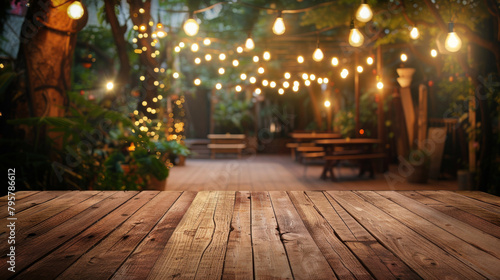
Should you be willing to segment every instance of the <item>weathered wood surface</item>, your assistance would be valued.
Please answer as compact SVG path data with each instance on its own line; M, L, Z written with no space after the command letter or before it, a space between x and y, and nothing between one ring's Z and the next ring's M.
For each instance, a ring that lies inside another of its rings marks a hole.
M225 279L500 279L499 197L476 192L420 191L252 191L161 192L153 191L135 192L106 191L94 192L23 192L19 203L22 207L16 219L15 272L7 271L9 247L6 242L0 245L0 279ZM3 230L0 234L6 241L10 232Z

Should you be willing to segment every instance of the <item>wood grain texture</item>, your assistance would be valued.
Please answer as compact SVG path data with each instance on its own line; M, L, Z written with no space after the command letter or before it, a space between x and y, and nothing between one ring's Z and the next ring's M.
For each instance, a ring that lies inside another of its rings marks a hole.
M465 196L481 201L487 203L500 207L500 197L490 194L478 191L458 191L455 193Z
M66 191L55 191L47 192L38 192L30 197L28 200L24 199L16 203L14 207L16 216L21 214L25 210L38 205L42 204L55 198L61 196L66 195L70 195L70 193ZM7 210L0 212L0 218L4 218L8 216Z

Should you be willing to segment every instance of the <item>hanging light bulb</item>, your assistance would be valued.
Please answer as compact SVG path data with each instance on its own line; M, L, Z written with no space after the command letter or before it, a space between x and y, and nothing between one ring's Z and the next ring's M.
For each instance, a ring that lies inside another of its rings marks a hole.
M404 53L402 53L400 57L400 58L402 62L406 62L408 58L406 54Z
M305 80L305 82L304 82L306 86L310 86L311 85L311 81L309 80Z
M209 38L205 38L203 42L203 43L205 46L209 46L211 44L211 40Z
M194 83L197 87L198 86L201 84L201 80L198 78L197 77L194 81Z
M367 58L367 63L368 65L372 65L374 62L373 58L371 56Z
M358 73L362 73L364 69L363 68L362 66L357 66L357 71Z
M312 73L309 77L309 79L314 81L316 78L317 77L313 74Z
M313 60L317 61L315 62L320 62L324 57L323 53L319 47L319 38L318 36L317 47L313 54Z
M377 85L376 85L379 90L383 89L384 85L382 81L377 82Z
M256 78L254 77L250 77L249 80L251 84L255 84L256 82Z
M419 38L420 36L420 34L416 26L412 26L414 27L412 28L410 33L410 37L415 40Z
M254 42L250 36L249 36L246 41L245 43L245 47L247 50L251 50L255 48L255 46Z
M288 72L284 73L285 80L286 79L290 79L291 78L291 74Z
M331 61L331 64L334 66L338 66L339 62L338 58L337 57L333 57Z
M432 49L430 53L432 57L436 57L438 54L437 50L433 49Z
M237 53L241 53L245 50L240 46L238 46L237 49Z
M279 94L282 95L284 94L284 89L282 88L281 87L278 91Z
M327 109L328 108L331 106L331 102L328 100L327 99L324 103L324 105Z
M303 63L304 61L304 57L300 55L297 57L298 64L299 63Z
M350 28L351 28L349 36L349 44L354 47L358 47L363 45L364 40L364 36L363 35L354 25L354 21L352 19L351 21Z
M201 60L198 56L197 59L196 57L194 61L195 63L196 64L200 64L201 62Z
M259 61L259 57L257 56L253 56L253 60L254 62L258 62Z
M277 87L276 86L276 82L275 81L271 81L270 83L270 87L273 88Z
M455 23L451 22L448 24L449 30L449 32L445 41L445 48L450 52L456 52L460 49L462 45L462 41L461 40L454 30L454 24Z
M246 80L247 76L247 75L243 73L240 75L240 79L242 80Z
M363 2L358 9L356 13L356 19L361 22L367 22L371 20L373 16L373 13L370 7L366 2L367 1L363 0Z
M241 92L242 88L240 85L237 85L235 88L236 92Z
M225 69L221 67L221 68L218 69L218 73L221 75L223 75L225 73Z
M68 16L72 19L77 20L83 17L84 13L84 9L80 1L75 1L67 7L67 12Z
M285 26L284 21L282 17L282 12L280 11L279 10L278 15L275 21L272 29L274 34L279 35L280 35L284 34L286 29Z
M309 77L307 73L303 73L302 75L302 79L307 80Z
M263 54L263 58L265 61L269 61L271 57L271 55L269 51L265 51Z
M341 76L344 80L348 75L349 73L347 69L344 68L341 72Z
M199 49L199 45L197 43L193 43L191 46L191 51L193 52L197 52Z
M262 74L266 71L265 70L263 67L259 67L258 69L258 73L261 74Z
M220 90L222 88L222 84L221 83L217 83L215 87L216 87L217 90Z
M188 20L184 23L183 28L185 32L188 36L194 36L198 33L199 29L199 26L196 20L191 16Z
M212 57L210 54L206 54L205 56L205 60L207 61L211 61Z
M226 59L226 55L223 53L222 52L219 56L219 60L223 61L224 60Z
M239 61L236 59L235 58L232 62L232 64L235 68L236 67L239 65Z
M168 35L167 34L167 33L164 28L162 23L158 23L156 26L156 30L155 33L158 38L163 38Z

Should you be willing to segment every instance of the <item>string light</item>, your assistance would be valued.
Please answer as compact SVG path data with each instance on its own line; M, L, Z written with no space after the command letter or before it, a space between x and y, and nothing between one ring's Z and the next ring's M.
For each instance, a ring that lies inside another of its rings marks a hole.
M80 1L74 1L74 2L70 4L67 8L67 13L70 18L74 20L77 20L83 17L84 13L84 9Z
M194 36L198 33L199 29L199 26L196 20L192 17L191 17L184 23L183 28L185 32L188 36Z
M271 59L271 55L269 51L265 51L263 54L263 58L265 61L269 61Z
M349 40L349 44L354 47L359 47L363 45L364 41L364 37L360 31L354 26L354 20L351 20L350 29Z
M325 77L324 79L323 77L323 83L327 84L329 81L329 79Z
M376 83L378 84L376 85L379 90L383 89L384 85L383 82L380 81Z
M201 84L201 80L198 78L197 77L194 81L194 83L197 87L198 86Z
M258 69L258 73L261 74L263 74L265 71L263 67L259 67Z
M111 91L114 87L113 81L112 83L111 81L106 84L106 89L109 91Z
M262 83L263 86L268 86L269 84L268 80L263 80Z
M300 55L297 57L298 64L299 63L303 63L304 61L304 57Z
M197 43L193 43L191 46L191 51L193 52L197 52L199 49L199 45Z
M211 61L212 57L210 54L206 54L205 56L205 60L207 61Z
M285 81L284 83L283 81L283 86L284 88L288 88L290 86L289 82Z
M322 84L323 83L323 79L321 77L317 79L318 84Z
M455 23L451 22L448 24L449 32L445 41L445 48L450 52L456 52L461 49L462 43L462 42L460 38L454 30L454 24Z
M281 10L280 12L279 10L278 15L273 25L273 27L272 29L274 34L279 35L280 35L284 34L286 29L285 26Z
M420 36L419 30L418 30L416 26L413 26L413 27L410 32L410 37L415 40L419 38Z
M276 83L275 81L271 81L270 83L270 87L273 88L275 88L277 84Z
M167 32L166 32L162 23L158 23L156 26L156 30L155 33L158 38L165 38L163 37L167 36Z
M174 49L175 52L179 53L181 50L182 49L178 46L177 45Z
M219 60L223 61L224 60L226 59L226 55L223 53L222 52L219 56Z
M232 64L235 68L236 67L239 65L239 61L236 59L235 58L232 62Z
M221 75L223 75L225 73L225 69L221 67L221 68L218 69L218 73Z
M246 80L247 76L247 75L243 73L240 75L240 79L242 80Z
M338 67L339 61L337 57L333 57L331 61L332 66L336 67L337 65Z
M307 80L309 77L307 73L303 73L302 75L302 79L305 80Z
M400 57L400 58L402 62L406 62L408 58L406 54L404 53L402 53Z
M432 49L430 53L432 57L437 57L438 53L437 50L433 49Z
M244 51L243 47L239 46L238 46L236 50L237 50L237 53L242 53Z
M357 71L358 73L362 73L364 69L363 68L362 66L357 66Z
M374 62L374 60L371 56L367 58L367 63L368 65L372 65Z
M246 41L245 44L245 48L248 50L252 50L256 47L255 46L254 42L250 36L249 36Z
M344 80L348 75L349 73L347 69L344 68L341 72L341 76Z
M255 91L256 94L259 95L260 95L262 91L261 90L260 88L256 88Z
M222 84L221 83L217 83L215 87L216 87L217 90L220 90L222 88Z
M196 64L200 64L201 62L201 60L198 56L197 59L196 57L194 61L195 63Z
M240 85L237 85L235 88L236 92L241 92L242 88Z
M296 88L295 86L291 89L295 92L298 92L299 88L298 85Z
M181 48L184 48L185 47L185 43L181 41L179 44L180 49Z
M313 74L310 74L309 79L314 81L316 78L317 77Z
M283 88L279 88L278 93L281 95L285 94L284 93L284 89Z
M257 56L253 56L253 60L254 62L258 62L259 61L259 57Z
M256 78L252 76L252 77L249 78L249 80L251 84L255 84L256 82Z
M205 46L209 46L211 44L211 40L209 38L205 38L203 42L203 43Z
M289 72L285 72L284 75L285 79L290 79L291 78L291 74Z
M363 0L363 2L358 9L356 13L356 19L361 22L367 22L371 20L373 16L373 13L369 5Z
M304 84L307 86L310 86L311 85L311 81L309 80L305 80Z
M324 105L327 109L328 108L331 106L331 102L328 100L327 99L324 103Z

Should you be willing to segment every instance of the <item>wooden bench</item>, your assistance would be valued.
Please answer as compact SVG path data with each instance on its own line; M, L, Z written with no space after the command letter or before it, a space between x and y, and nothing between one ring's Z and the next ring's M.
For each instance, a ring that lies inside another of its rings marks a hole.
M374 159L385 158L386 154L383 153L365 152L357 150L352 151L348 150L337 152L333 153L335 154L325 156L326 164L325 172L322 174L322 178L326 178L326 172L330 172L332 180L335 180L335 176L333 172L333 168L339 161L344 160L356 160L360 161L360 171L359 176L361 176L368 170L372 179L374 175L375 164ZM368 161L371 161L371 164L368 164Z
M245 139L245 135L241 134L210 134L207 136L211 143L206 146L210 149L211 153L211 158L214 159L216 154L217 153L236 154L238 158L241 158L241 154L242 150L246 148Z

